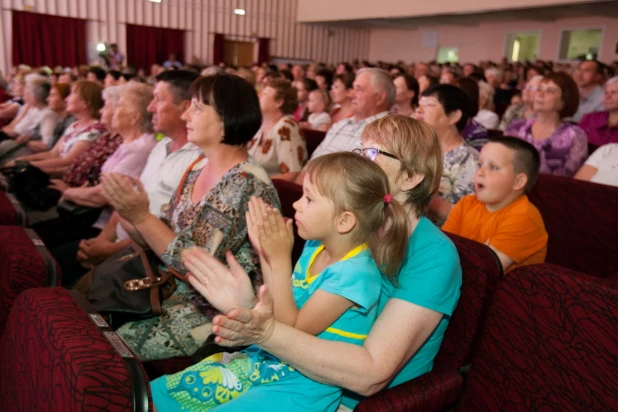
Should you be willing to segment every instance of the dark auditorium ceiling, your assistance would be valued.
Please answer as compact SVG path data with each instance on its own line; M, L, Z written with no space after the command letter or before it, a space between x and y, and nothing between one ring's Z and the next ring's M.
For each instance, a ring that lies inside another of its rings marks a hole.
M451 25L466 26L475 26L480 23L491 22L504 22L522 20L547 22L565 18L598 16L609 17L618 17L618 0L610 0L567 5L496 11L482 13L460 14L448 14L428 16L421 16L406 18L386 18L331 22L327 24L338 26L356 28L366 28L413 29L420 26Z

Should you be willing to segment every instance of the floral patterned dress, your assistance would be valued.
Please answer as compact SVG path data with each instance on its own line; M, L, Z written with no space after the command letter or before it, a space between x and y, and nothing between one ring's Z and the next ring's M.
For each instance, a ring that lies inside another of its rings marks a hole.
M460 198L466 195L474 193L474 176L478 168L479 158L479 153L472 147L465 143L444 154L443 167L443 171L439 189L439 197L454 205L458 202Z
M197 163L188 174L182 188L163 209L162 220L170 226L176 235L162 256L164 262L177 271L186 272L181 262L181 251L197 245L223 262L227 250L232 251L239 263L250 276L255 286L262 283L258 257L254 252L248 238L245 216L251 196L262 197L267 204L280 208L280 204L276 190L262 167L254 159L250 158L228 171L198 203L193 203L191 196L194 185L207 160ZM218 312L188 283L176 281L178 287L171 297L162 303L163 315L141 321L129 322L118 329L118 333L142 360L152 360L191 355L202 345L210 334L211 328L210 321Z
M267 172L270 175L282 174L290 172L300 172L306 161L308 156L306 144L305 140L301 133L299 126L292 116L284 116L276 123L266 135L261 128L256 135L248 144L248 151Z

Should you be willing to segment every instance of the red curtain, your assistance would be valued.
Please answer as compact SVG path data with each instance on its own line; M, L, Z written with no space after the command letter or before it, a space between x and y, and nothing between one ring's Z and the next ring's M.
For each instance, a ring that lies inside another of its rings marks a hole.
M13 65L26 64L33 66L54 66L59 65L72 67L87 63L86 28L86 20L18 11L12 11L12 57Z
M258 38L258 64L268 63L270 59L269 50L270 43L270 39L268 38Z
M156 63L161 64L168 59L169 53L174 53L178 61L184 64L185 36L185 31L181 30L128 24L126 25L127 41L127 51L128 65L137 69L144 68L147 72L151 65Z
M219 33L214 33L213 56L213 64L217 64L223 62L224 62L225 36Z

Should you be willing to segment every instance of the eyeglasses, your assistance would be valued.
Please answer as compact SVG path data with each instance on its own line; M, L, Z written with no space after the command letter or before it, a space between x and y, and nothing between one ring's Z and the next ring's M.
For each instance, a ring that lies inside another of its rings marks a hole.
M388 157L398 160L400 160L399 158L394 155L376 148L365 148L361 149L354 149L353 152L360 155L364 156L368 158L372 161L374 161L378 154L381 154Z

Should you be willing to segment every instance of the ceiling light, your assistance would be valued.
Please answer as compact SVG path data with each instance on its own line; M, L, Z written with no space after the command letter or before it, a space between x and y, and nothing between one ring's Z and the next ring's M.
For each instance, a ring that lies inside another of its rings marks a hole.
M238 9L234 9L234 14L244 16L246 13L244 9L240 9L236 8Z
M161 0L150 0L150 2L159 3L161 3Z
M104 43L98 43L96 47L97 51L102 52L106 50L106 47Z

